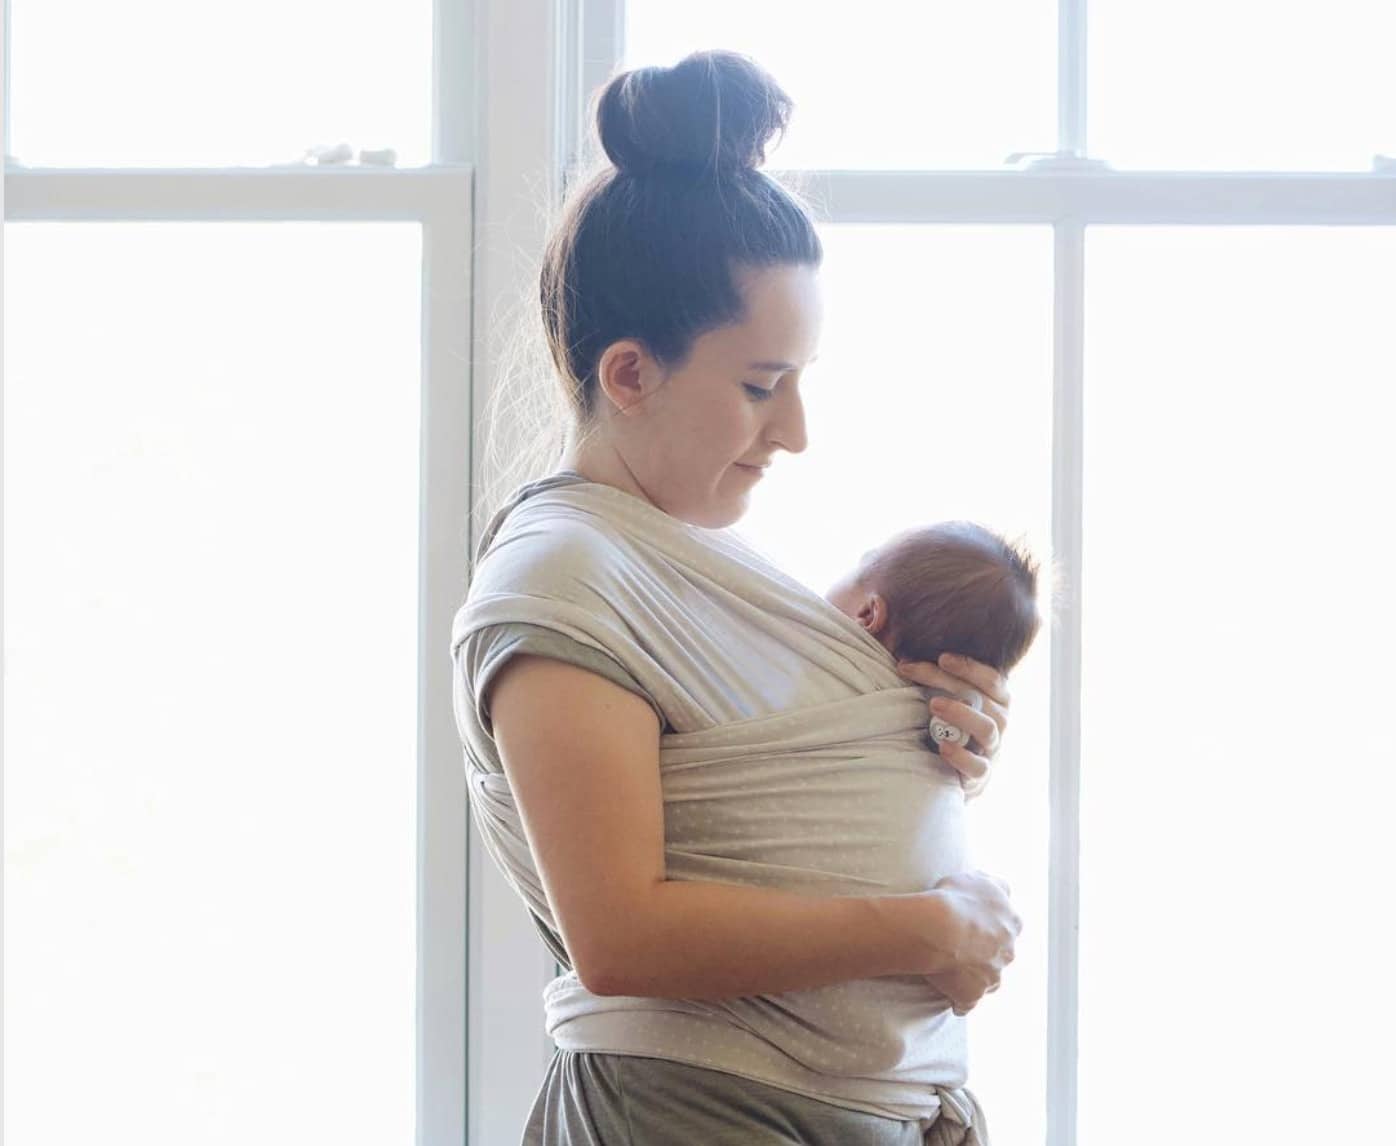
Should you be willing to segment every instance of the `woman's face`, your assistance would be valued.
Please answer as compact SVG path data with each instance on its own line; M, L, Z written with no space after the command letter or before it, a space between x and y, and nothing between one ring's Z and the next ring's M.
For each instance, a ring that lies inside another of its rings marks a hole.
M612 381L606 392L618 407L611 424L611 440L626 472L621 478L631 490L677 518L705 528L720 528L735 522L747 511L750 492L780 449L798 453L806 447L805 418L798 386L805 366L815 357L823 316L817 269L807 266L780 266L739 273L737 280L747 301L747 320L699 335L684 366L664 379L662 370L637 341L627 339L609 346L601 361L602 375Z

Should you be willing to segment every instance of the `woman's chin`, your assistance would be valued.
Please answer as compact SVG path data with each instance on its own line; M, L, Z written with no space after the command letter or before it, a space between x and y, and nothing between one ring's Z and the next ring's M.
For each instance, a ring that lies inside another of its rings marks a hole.
M729 512L718 515L705 515L700 519L689 519L690 523L704 529L717 530L726 528L734 524L744 516L745 506L741 512Z
M743 517L749 508L747 492L743 491L735 496L731 495L714 499L699 507L693 507L679 516L689 524L702 528L713 530L725 528L735 523Z

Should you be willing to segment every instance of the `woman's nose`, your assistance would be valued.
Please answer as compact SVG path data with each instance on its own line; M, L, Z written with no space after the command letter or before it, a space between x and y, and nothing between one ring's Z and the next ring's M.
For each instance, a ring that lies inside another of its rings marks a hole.
M775 414L768 435L771 442L793 453L799 453L805 450L807 443L807 438L803 403L797 392L792 391L788 402L779 403L781 407Z

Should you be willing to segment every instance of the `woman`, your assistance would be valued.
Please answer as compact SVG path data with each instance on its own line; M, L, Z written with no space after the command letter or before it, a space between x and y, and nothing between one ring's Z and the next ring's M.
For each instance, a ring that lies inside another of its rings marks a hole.
M466 749L472 804L486 846L530 908L545 942L572 972L548 988L549 1029L560 1045L523 1135L529 1144L987 1142L982 1113L963 1084L963 1014L998 983L1021 925L999 881L961 869L954 809L981 788L1005 727L1009 700L1004 678L981 664L904 666L899 680L875 639L726 534L776 453L806 449L799 377L818 349L820 240L800 203L756 169L791 105L769 76L740 54L712 52L614 77L596 104L601 143L615 166L582 186L548 245L540 292L549 341L574 416L560 470L517 491L486 528L470 593L453 630L456 714ZM971 744L942 747L946 774L936 777L916 741L928 714L911 680L960 695L943 716L972 735ZM940 818L916 864L893 829L831 841L847 824L876 828L904 810ZM847 770L848 728L857 725L879 746ZM756 735L769 752L733 751L729 735ZM822 721L833 739L807 734Z

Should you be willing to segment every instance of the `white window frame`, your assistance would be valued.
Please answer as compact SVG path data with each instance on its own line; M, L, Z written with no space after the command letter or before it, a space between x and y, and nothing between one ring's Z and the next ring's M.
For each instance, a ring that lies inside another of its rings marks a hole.
M435 0L432 164L418 169L43 170L5 164L6 220L417 220L423 227L422 509L419 542L419 791L417 1133L418 1146L491 1146L515 1141L553 1048L543 1029L540 990L555 969L529 919L471 833L447 667L447 634L461 595L462 575L483 522L469 520L471 492L484 482L483 451L473 447L508 332L495 327L495 316L528 292L546 233L533 205L539 187L556 202L568 167L587 137L586 102L622 56L623 0ZM1086 149L1086 0L1059 0L1059 148L1025 170L900 172L830 171L799 174L829 222L1049 224L1055 233L1052 543L1066 586L1081 584L1084 230L1091 225L1396 225L1396 169L1378 159L1371 173L1124 173L1094 166ZM1047 1145L1073 1146L1076 1122L1081 602L1062 599L1051 659L1049 973L1047 1045Z

